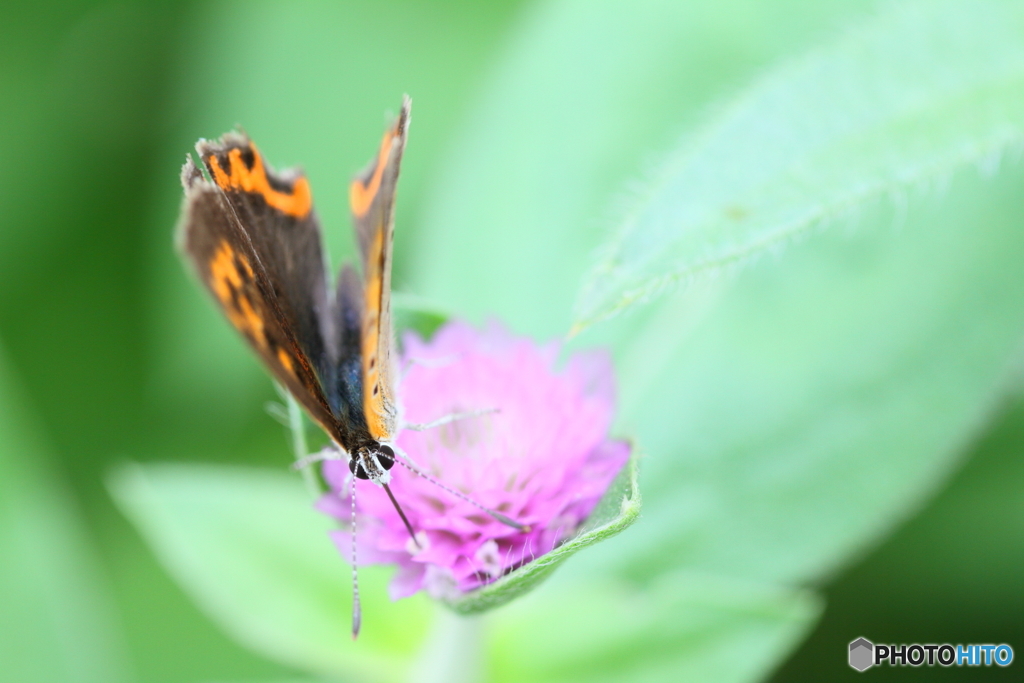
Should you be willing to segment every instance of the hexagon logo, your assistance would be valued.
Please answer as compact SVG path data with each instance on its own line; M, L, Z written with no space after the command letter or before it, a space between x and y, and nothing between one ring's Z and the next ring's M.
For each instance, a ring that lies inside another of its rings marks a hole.
M861 637L849 643L849 665L857 671L862 672L873 666L873 651L874 647L873 643L862 637Z

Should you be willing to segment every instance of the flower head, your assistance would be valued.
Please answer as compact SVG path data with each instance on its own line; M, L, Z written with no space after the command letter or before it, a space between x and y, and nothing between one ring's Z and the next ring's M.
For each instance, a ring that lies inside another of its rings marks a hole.
M440 482L528 527L528 531L513 529L406 468L395 466L390 487L417 532L414 544L383 489L363 481L356 492L358 564L394 563L399 569L390 586L391 598L405 597L425 588L433 597L453 597L484 585L548 552L574 535L629 457L629 444L607 439L614 408L613 374L608 356L599 352L578 353L557 370L558 343L538 346L529 339L515 337L494 323L481 332L465 323L447 323L428 343L411 334L404 339L404 363L409 367L399 387L407 423L428 423L449 414L489 411L424 431L403 430L396 442L418 468ZM345 461L327 461L323 473L331 489L317 506L347 524L350 514L350 476ZM339 549L347 557L351 539L349 530L332 532Z

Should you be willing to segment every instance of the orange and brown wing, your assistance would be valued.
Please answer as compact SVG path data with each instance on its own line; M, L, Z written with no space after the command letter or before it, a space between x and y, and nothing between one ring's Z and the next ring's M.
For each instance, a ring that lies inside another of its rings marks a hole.
M363 325L361 338L363 407L369 432L377 440L392 440L397 430L397 405L395 396L392 353L394 342L390 304L392 249L396 187L409 124L410 100L406 97L399 115L384 135L377 155L367 168L350 184L350 205L362 257L364 285Z
M319 229L313 209L307 180L297 173L278 175L266 167L254 145L244 135L233 133L216 142L201 141L196 147L213 181L206 180L190 158L181 171L185 197L179 234L180 246L232 325L239 330L277 380L285 386L315 419L337 440L349 440L344 425L339 424L326 397L329 391L323 380L332 376L333 361L327 352L331 330L320 317L327 305L325 271Z

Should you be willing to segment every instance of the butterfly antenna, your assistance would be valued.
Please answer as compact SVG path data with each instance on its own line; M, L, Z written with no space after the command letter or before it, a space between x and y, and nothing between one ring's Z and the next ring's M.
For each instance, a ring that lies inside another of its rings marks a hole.
M383 487L403 522L412 540L416 547L421 548L414 531L404 512L387 484L382 484Z
M532 528L527 525L523 525L496 511L486 507L464 494L451 488L431 477L421 470L410 463L405 461L408 459L403 452L401 454L405 460L396 459L402 466L429 481L443 490L460 499L478 508L499 522L523 532L529 532Z
M357 556L356 497L356 482L354 476L350 481L351 505L351 558L353 593L352 632L352 637L354 641L358 636L361 624L361 605L358 586Z

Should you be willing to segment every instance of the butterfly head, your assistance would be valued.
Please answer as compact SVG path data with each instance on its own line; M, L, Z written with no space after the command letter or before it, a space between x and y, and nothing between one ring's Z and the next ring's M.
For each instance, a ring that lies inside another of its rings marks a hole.
M358 450L349 462L349 469L356 478L360 479L369 480L381 485L387 485L390 481L390 471L395 463L395 453L392 447L386 444L374 443Z

